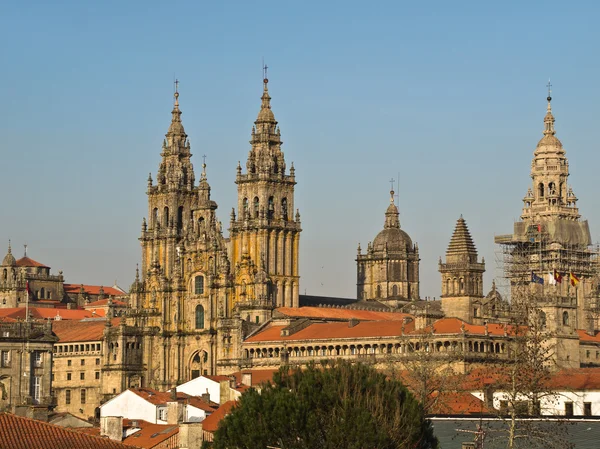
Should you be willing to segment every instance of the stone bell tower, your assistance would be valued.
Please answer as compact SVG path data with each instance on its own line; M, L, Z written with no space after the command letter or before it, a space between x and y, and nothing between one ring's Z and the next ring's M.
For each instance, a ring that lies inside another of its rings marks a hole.
M455 317L468 322L482 318L483 312L482 308L483 288L483 275L485 271L485 263L483 259L479 262L476 248L462 214L457 221L455 229L446 252L446 260L443 264L440 257L439 266L439 271L442 277L442 291L441 300L443 313L448 317Z
M230 254L235 281L235 302L266 301L277 307L282 306L295 307L299 306L299 241L301 228L299 211L294 214L294 201L295 171L293 164L287 173L284 154L281 150L281 135L271 107L265 66L261 107L251 135L251 146L246 165L246 173L242 173L242 168L238 163L236 179L238 190L238 202L237 213L232 209L230 228L231 243ZM260 277L261 287L256 290L264 291L259 299L253 288L258 272L264 272Z

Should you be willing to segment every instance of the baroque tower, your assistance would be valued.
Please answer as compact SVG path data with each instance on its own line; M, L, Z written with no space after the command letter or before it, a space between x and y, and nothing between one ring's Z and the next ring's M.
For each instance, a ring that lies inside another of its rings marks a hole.
M230 256L235 274L235 303L261 302L269 304L273 307L299 307L299 243L301 228L299 211L294 214L294 201L295 171L293 163L287 174L284 154L281 150L282 141L280 131L271 108L267 77L265 73L261 108L252 130L249 153L246 165L246 173L242 173L240 163L237 168L236 181L238 192L237 214L232 210L230 226Z
M419 298L419 257L418 246L414 244L408 234L400 228L399 213L398 208L394 202L394 191L390 190L390 204L385 213L384 229L376 236L372 243L368 242L367 253L363 254L359 243L357 258L357 299L385 301L394 306L398 306Z
M441 298L442 310L447 317L455 317L468 322L476 321L482 317L483 277L485 270L485 261L478 262L478 253L465 221L462 215L457 221L455 229L446 252L446 262L439 261L439 271L442 277L442 293Z
M150 175L147 188L149 221L143 220L140 240L142 248L142 269L131 289L131 304L134 311L127 321L127 325L143 330L143 366L150 386L164 388L186 381L202 374L216 373L217 343L216 332L218 315L225 316L226 306L231 300L231 283L226 241L223 237L220 223L216 217L217 204L211 199L205 164L197 187L191 160L190 144L182 124L179 106L179 94L176 89L171 123L162 146L161 159L155 185Z
M597 318L592 318L592 284L597 273L588 222L581 219L577 204L577 198L568 184L569 166L563 146L556 134L549 90L547 101L547 110L544 120L543 136L536 146L531 166L532 185L525 196L521 220L515 223L513 234L496 236L495 241L503 246L505 257L505 274L510 282L512 303L524 301L536 309L540 320L547 329L559 338L560 343L555 350L557 361L563 366L579 366L578 339L576 329L597 327Z

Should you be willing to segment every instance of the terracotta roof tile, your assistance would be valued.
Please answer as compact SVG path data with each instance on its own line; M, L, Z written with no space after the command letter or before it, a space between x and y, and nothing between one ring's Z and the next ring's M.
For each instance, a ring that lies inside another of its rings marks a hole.
M288 317L297 317L346 320L355 319L366 321L378 321L385 320L400 321L407 317L413 317L405 313L376 311L368 310L360 310L340 308L318 307L301 307L297 308L281 307L276 311Z
M24 257L19 259L16 261L17 266L26 267L32 267L51 268L47 266L28 257Z
M435 392L430 396L434 401L429 413L431 415L456 415L489 414L495 412L487 407L483 401L468 392Z
M245 340L245 343L250 343L272 341L286 341L320 339L360 338L373 337L390 337L402 335L402 323L395 321L364 321L350 327L347 322L315 323L288 336L281 336L281 331L287 326L273 325ZM403 332L410 333L414 328L414 321L406 324Z
M102 317L106 316L104 310L98 310L94 313L93 311L78 309L52 308L45 307L29 307L30 315L35 319L55 319L58 315L61 320L79 320L87 318ZM0 316L3 316L18 319L25 319L26 315L26 307L18 307L16 308L12 308L0 309Z
M106 322L103 318L98 320L87 321L75 320L68 320L52 321L52 328L54 333L59 339L59 343L69 342L92 341L98 341L102 340ZM113 326L117 326L120 322L120 318L114 318L110 321Z
M463 326L466 333L468 334L481 335L485 335L486 331L486 325L475 325L467 323L457 318L443 318L433 323L433 332L436 334L461 334ZM487 326L487 332L491 335L504 335L505 331L509 334L511 334L513 327L511 326L505 326L501 324L489 323ZM431 331L430 326L425 331Z
M141 448L150 449L162 443L171 438L175 437L177 441L168 447L178 447L178 438L177 435L179 431L178 425L149 424L147 425L141 426L139 431L134 433L123 440L123 443Z
M107 449L130 448L130 446L104 438L89 435L51 424L5 413L0 413L0 448L5 449L87 449Z
M579 336L580 341L591 342L596 342L600 343L600 332L598 331L594 331L594 335L590 335L584 330L579 329L581 330L577 330L577 332Z
M106 306L108 305L109 299L101 299L103 300L99 300L91 302L90 303L85 305L86 309L95 307ZM113 305L119 307L124 307L128 304L124 302L119 300L113 299L112 302Z
M254 370L245 370L232 373L235 377L238 384L242 384L243 374L251 374L251 386L257 386L267 382L271 382L275 373L279 371L278 369L265 369L263 370L258 369Z
M100 287L104 290L104 295L121 296L125 294L122 290L111 287L91 285L79 284L69 284L65 283L63 285L65 293L74 294L78 294L82 286L86 294L93 295L100 295Z
M155 405L162 405L167 403L173 401L171 392L161 392L148 388L130 388L129 390L136 394L145 400ZM184 401L194 407L201 409L210 413L214 412L219 405L215 403L208 403L200 397L192 396L182 392L177 392L177 401Z
M216 431L220 422L225 416L229 414L231 410L237 403L236 401L228 401L223 404L213 413L210 416L206 417L202 423L202 430L211 433Z

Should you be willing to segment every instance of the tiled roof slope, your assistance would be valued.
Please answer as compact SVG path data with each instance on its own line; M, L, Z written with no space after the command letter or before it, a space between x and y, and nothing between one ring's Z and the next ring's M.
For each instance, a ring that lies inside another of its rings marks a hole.
M287 326L272 326L248 338L245 343L263 342L272 341L284 341L324 339L355 338L384 337L403 336L402 323L395 321L362 321L351 327L345 322L315 323L288 336L282 336L281 331ZM411 333L414 329L414 321L405 325L404 333Z
M77 309L54 308L44 307L29 307L30 316L35 319L54 319L58 316L62 320L79 320L87 318L102 317L106 314L101 308L94 313L94 311ZM8 308L4 309L0 308L0 317L8 317L18 319L25 319L26 313L26 307L18 307L16 308Z
M179 431L178 425L149 424L140 428L140 430L134 433L123 440L123 443L140 448L151 449L171 438L175 437L175 441L166 447L178 447L178 439L176 436Z
M379 311L367 310L361 310L341 308L319 307L301 307L297 308L285 307L281 307L275 310L281 314L288 317L332 319L345 320L356 319L366 321L376 321L380 320L401 321L406 317L410 317L410 315L403 313Z
M49 268L49 267L28 257L24 257L22 258L21 258L16 261L16 265L22 267L34 267Z
M72 294L78 294L83 286L85 293L92 295L100 295L100 288L102 288L105 295L121 296L124 295L124 292L115 288L111 287L97 286L93 285L75 284L69 284L65 283L63 286L65 292Z
M69 342L92 341L98 341L102 340L104 330L106 326L106 321L103 319L91 321L67 320L53 321L52 324L53 333L59 338L59 343ZM120 322L120 318L114 318L110 321L113 326L117 326Z
M202 423L202 430L209 432L215 432L217 429L220 422L224 417L230 413L232 408L236 405L237 401L227 401L218 408L214 413L207 417L205 419Z
M43 422L6 413L0 413L0 449L115 449L132 447L106 438L88 435L61 427Z

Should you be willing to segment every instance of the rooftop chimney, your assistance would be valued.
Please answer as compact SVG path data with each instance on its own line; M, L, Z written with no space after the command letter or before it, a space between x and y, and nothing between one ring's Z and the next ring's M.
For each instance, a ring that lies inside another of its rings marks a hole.
M100 436L105 436L112 440L116 441L121 442L123 438L123 417L119 416L106 416L100 418Z

